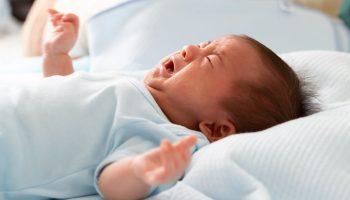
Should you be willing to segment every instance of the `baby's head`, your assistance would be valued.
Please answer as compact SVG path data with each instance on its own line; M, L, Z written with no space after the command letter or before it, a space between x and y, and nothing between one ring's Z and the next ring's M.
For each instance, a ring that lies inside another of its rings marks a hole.
M305 115L304 98L298 77L290 67L272 51L257 41L246 36L228 35L209 42L205 42L198 45L189 45L165 58L146 76L145 81L147 87L163 111L171 122L185 126L191 129L201 131L211 142L235 133L251 132L262 130L283 122Z

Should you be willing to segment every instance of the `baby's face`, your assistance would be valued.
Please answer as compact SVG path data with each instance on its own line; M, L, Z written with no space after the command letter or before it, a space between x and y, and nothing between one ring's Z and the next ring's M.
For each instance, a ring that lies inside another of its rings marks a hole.
M182 50L175 52L161 60L161 62L145 77L145 82L153 96L157 96L156 92L160 94L156 99L158 103L168 116L173 114L165 112L170 109L163 107L174 107L178 110L184 110L188 116L187 122L182 122L182 125L195 128L197 122L208 119L214 119L216 117L225 115L225 111L221 107L221 100L228 96L229 92L232 92L232 82L244 79L253 79L256 75L257 63L259 63L258 56L254 49L237 37L228 36L217 39L211 42L204 42L198 45L187 45ZM168 101L164 104L162 101ZM167 105L162 107L162 104Z

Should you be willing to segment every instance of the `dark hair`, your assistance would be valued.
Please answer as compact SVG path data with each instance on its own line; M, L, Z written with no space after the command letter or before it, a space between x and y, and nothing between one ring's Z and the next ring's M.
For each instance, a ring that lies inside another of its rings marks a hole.
M304 94L302 90L302 84L297 75L290 66L271 50L259 42L247 36L243 35L244 36L232 36L247 43L257 51L265 72L262 77L259 85L256 81L240 80L232 84L233 93L230 98L226 98L223 102L224 109L228 110L235 126L237 133L259 131L287 121L301 117L306 116L310 109L309 108L307 98L307 94Z

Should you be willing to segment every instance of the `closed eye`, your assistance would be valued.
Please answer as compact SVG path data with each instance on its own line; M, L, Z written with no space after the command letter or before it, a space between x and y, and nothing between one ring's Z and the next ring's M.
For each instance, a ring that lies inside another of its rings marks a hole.
M209 62L211 66L211 67L215 67L214 66L210 58L208 57L209 56L205 57Z

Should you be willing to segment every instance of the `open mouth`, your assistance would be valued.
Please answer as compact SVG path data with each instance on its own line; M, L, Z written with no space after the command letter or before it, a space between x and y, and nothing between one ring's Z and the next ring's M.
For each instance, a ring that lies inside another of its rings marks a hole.
M174 70L174 61L173 63L172 59L168 59L163 65L165 69L169 74L173 74Z

